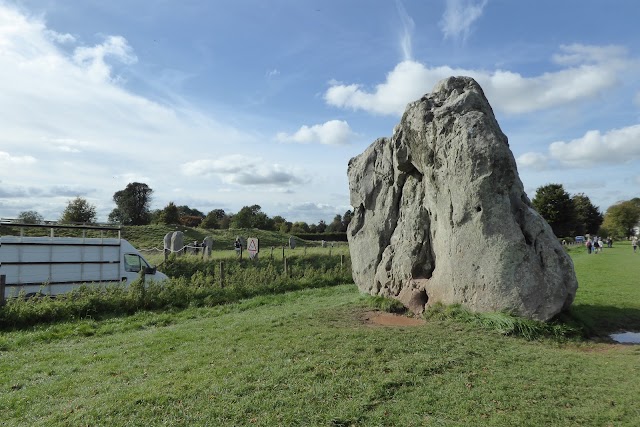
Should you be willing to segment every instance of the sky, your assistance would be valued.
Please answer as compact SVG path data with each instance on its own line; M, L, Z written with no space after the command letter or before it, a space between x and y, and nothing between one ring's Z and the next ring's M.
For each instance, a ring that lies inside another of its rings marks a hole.
M391 135L407 104L430 92L439 80L454 75L472 76L482 86L516 159L521 180L531 200L540 186L558 182L571 195L583 193L604 212L611 204L639 196L640 163L640 2L633 0L606 2L595 0L381 0L0 0L0 218L15 218L21 211L34 210L50 220L58 219L69 201L81 196L97 207L98 221L105 221L115 205L112 195L131 182L145 183L153 189L151 209L160 209L172 202L206 212L220 208L231 214L256 203L270 216L281 215L290 221L327 222L350 208L347 173L349 159L361 153L377 138Z

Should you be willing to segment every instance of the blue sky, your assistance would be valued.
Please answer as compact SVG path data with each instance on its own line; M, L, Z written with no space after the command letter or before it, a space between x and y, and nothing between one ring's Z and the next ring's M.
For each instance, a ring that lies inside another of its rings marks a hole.
M134 181L147 183L154 191L152 209L162 208L171 201L207 212L215 208L236 213L242 206L257 204L270 216L281 215L291 221L326 222L350 209L346 171L349 159L360 153L378 137L390 136L406 105L431 90L438 81L451 75L471 75L482 85L517 161L520 176L531 199L540 185L560 182L570 194L584 193L603 210L615 202L637 197L640 183L640 43L640 3L634 0L603 1L447 0L414 1L350 0L108 1L0 0L0 217L11 218L26 210L36 210L49 219L57 219L69 200L79 195L97 206L100 221L115 207L112 195Z

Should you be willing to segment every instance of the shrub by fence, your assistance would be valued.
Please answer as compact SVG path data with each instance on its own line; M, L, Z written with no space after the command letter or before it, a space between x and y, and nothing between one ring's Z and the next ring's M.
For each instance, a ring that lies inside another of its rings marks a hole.
M298 238L309 241L321 241L323 240L328 241L332 241L347 242L347 234L345 233L335 232L337 233L299 233L293 234Z
M286 271L283 262L237 260L221 262L224 268L220 269L220 261L200 259L196 257L171 257L162 268L171 278L167 283L157 284L153 282L145 284L143 279L131 283L128 287L116 285L103 288L83 286L70 293L56 297L12 298L0 309L0 328L5 330L27 327L43 323L65 321L88 317L98 319L107 316L132 314L140 310L180 309L192 306L212 306L234 302L254 296L281 293L294 290L331 286L352 282L350 265L343 257L288 258Z

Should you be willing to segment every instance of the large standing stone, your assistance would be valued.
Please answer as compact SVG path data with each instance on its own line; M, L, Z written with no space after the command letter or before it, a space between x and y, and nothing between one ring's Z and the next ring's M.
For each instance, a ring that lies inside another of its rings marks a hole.
M533 209L520 181L513 155L480 86L469 77L453 77L442 81L428 94L408 106L392 137L378 139L360 155L350 160L348 169L351 203L355 210L348 232L354 280L362 291L398 298L418 314L428 304L439 302L447 304L459 303L475 311L507 310L519 315L546 321L572 303L577 287L573 263L560 245L546 221Z

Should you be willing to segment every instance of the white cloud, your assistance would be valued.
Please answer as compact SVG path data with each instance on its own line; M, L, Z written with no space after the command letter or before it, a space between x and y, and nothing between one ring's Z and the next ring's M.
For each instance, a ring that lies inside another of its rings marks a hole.
M560 141L552 143L549 147L550 156L555 160L567 165L576 167L598 163L627 163L633 161L640 160L640 124L623 128L611 130L603 134L597 130L588 131L581 137L568 142Z
M402 23L402 31L400 41L400 46L403 53L403 60L412 60L412 33L414 29L415 25L413 20L407 12L403 4L400 0L396 0L396 8Z
M279 75L280 75L280 71L276 69L271 69L266 72L266 77L269 79L276 77Z
M238 146L246 146L255 142L259 136L238 129L203 114L186 102L165 99L163 103L153 101L129 91L119 84L116 70L134 66L136 55L126 39L116 35L108 36L95 45L75 46L72 54L60 48L59 42L72 42L70 37L51 32L41 16L28 16L0 1L0 130L0 166L21 164L3 182L4 189L34 186L43 190L39 196L34 191L13 193L25 195L23 201L13 198L14 204L6 204L2 216L13 215L18 206L31 206L37 210L40 203L48 203L50 211L64 208L64 200L57 198L42 200L51 187L75 189L78 183L95 190L94 197L104 205L107 212L112 209L112 195L132 179L148 183L152 180L159 188L173 186L175 165L187 161L193 153L210 156ZM195 182L181 183L194 191L206 191ZM137 173L129 174L133 164Z
M281 132L276 135L277 140L283 142L290 142L306 144L311 143L318 143L328 145L343 145L348 144L355 135L346 121L332 120L324 123L311 126L303 125L299 130L292 134Z
M64 44L67 43L72 43L76 41L75 37L72 35L67 33L63 34L52 30L47 30L46 29L45 34L49 36L50 39L58 43Z
M181 169L182 173L187 176L205 176L207 177L216 176L225 183L230 184L255 186L266 185L289 185L300 184L306 181L302 178L302 174L277 164L268 164L259 158L239 155L230 155L215 160L211 159L200 159L182 164Z
M617 84L619 73L631 64L624 49L614 46L601 47L580 45L560 46L560 53L553 58L557 62L571 63L570 67L532 77L525 77L518 73L504 70L488 71L447 67L449 66L430 67L415 61L402 61L386 77L386 81L375 86L374 90L369 91L361 85L332 82L324 97L327 104L342 108L347 108L382 115L401 115L407 104L430 92L437 82L447 77L463 75L475 78L482 87L493 108L511 114L520 114L569 104L594 97Z
M120 36L108 36L104 43L91 47L79 47L75 49L73 58L76 63L85 68L92 79L99 81L111 79L111 68L104 59L109 56L117 59L126 64L131 64L136 62L137 58L125 38Z
M37 163L37 159L31 156L13 156L5 151L0 151L0 164L5 163L16 165L25 165Z
M547 156L540 153L530 152L523 154L516 159L518 167L525 168L530 168L536 170L546 170L549 166L549 160Z
M479 19L482 15L484 7L488 4L487 0L476 1L474 0L446 0L446 8L440 23L440 27L443 33L445 39L459 39L466 40L471 30L473 23Z

